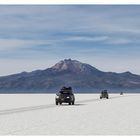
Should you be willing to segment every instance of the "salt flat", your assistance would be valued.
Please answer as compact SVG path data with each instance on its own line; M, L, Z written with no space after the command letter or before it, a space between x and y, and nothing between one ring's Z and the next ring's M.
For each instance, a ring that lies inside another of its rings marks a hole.
M101 100L99 98L99 94L76 94L76 103L73 107L66 104L56 106L54 100L55 94L0 94L0 135L140 135L140 94L126 94L122 95L116 94L109 94L110 98Z

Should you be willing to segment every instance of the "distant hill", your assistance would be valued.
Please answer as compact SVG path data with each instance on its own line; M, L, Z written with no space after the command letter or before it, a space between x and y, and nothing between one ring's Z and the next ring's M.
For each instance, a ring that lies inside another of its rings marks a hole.
M140 75L136 75L129 72L120 73L110 72L103 72L88 64L82 63L76 60L66 59L59 62L52 67L44 70L38 70L31 72L24 72L17 74L6 76L0 77L0 92L31 92L56 92L63 86L72 86L75 92L99 92L103 89L107 89L112 92L121 92L119 91L128 92L140 92Z

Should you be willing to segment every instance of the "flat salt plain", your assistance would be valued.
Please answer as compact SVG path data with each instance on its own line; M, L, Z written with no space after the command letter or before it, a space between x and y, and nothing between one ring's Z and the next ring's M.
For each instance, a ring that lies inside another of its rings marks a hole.
M57 106L54 103L55 94L0 94L0 135L140 135L140 94L126 94L122 95L116 94L110 94L109 100L105 99L99 100L99 94L75 94L76 100L76 104L72 106L65 104Z

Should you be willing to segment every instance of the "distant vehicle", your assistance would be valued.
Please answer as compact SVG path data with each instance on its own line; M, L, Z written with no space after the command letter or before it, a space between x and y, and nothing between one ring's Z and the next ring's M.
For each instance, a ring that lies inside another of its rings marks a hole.
M75 101L75 97L72 91L72 88L70 87L63 87L59 92L58 94L57 92L55 99L56 105L60 104L61 105L63 103L69 103L69 105L74 105Z
M104 90L101 92L100 99L104 98L108 99L109 97L107 90Z
M123 95L123 92L121 92L120 95Z

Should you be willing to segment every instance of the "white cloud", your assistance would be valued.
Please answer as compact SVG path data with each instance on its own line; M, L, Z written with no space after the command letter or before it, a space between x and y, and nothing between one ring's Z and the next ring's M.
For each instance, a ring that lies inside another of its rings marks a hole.
M29 43L26 42L26 41L14 39L13 40L9 39L0 39L0 51L11 50L19 48L24 46Z
M41 40L27 40L13 39L0 39L0 51L8 51L19 50L23 48L27 48L39 45L48 44L49 44L49 41Z
M68 37L63 40L68 41L94 41L92 42L104 41L108 39L108 36L97 36L93 37L89 36L91 37L87 36L70 36L72 37Z
M120 38L115 37L117 38L112 38L108 39L106 43L108 44L115 45L121 45L133 43L132 42L130 39Z

